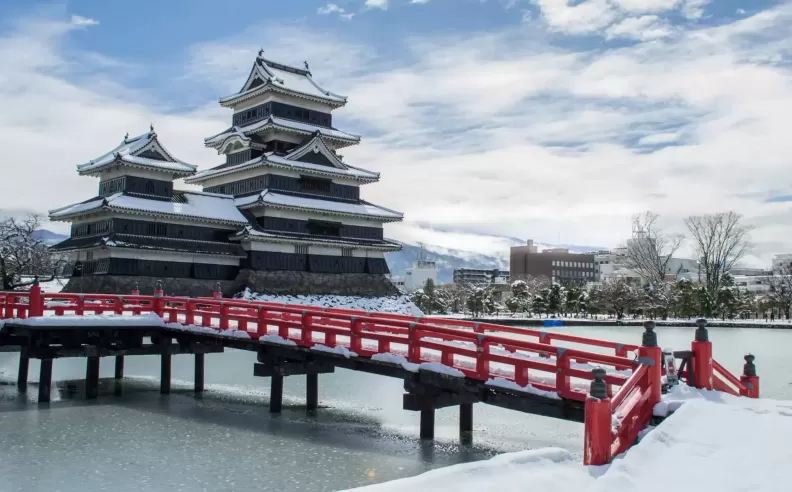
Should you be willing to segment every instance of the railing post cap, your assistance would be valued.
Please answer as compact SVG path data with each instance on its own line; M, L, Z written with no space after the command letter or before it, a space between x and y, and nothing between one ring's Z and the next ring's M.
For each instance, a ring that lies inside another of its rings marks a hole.
M155 289L158 290L162 290L163 288L163 284L162 280L156 280L155 285Z
M604 380L606 373L605 369L599 367L592 369L591 373L594 378L590 385L589 396L600 400L608 398L607 390L607 386Z
M696 328L695 333L695 341L700 342L709 342L708 336L708 332L706 327L707 325L707 320L702 318L701 318L696 321L697 330Z
M656 325L654 321L649 320L644 322L643 326L644 326L645 331L642 336L642 345L645 347L658 347L657 336L654 330L655 330Z
M744 360L748 363L750 364L754 363L755 359L755 357L754 355L749 353L744 356Z

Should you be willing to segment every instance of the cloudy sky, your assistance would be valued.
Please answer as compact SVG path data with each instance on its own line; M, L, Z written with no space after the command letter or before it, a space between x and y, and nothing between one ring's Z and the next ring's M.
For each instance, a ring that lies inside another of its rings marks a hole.
M273 59L300 64L306 59L319 83L350 98L348 106L336 112L336 127L365 136L361 146L343 151L348 162L383 173L382 182L364 187L365 199L406 212L405 224L387 226L389 237L484 251L493 247L485 235L514 236L552 243L616 246L630 234L630 215L648 209L662 215L667 228L681 230L684 216L736 209L756 228L752 235L756 262L792 249L792 2L773 0L336 0L332 3L310 0L187 0L119 2L83 0L37 3L26 0L4 0L0 5L0 209L44 211L93 196L98 184L91 178L77 176L74 167L116 146L126 133L142 134L152 122L165 145L180 158L207 168L222 160L201 141L229 126L231 115L216 99L239 90L260 47Z

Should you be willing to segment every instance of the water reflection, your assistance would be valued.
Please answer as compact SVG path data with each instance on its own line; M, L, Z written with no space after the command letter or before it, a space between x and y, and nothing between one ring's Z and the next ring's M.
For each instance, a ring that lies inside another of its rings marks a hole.
M37 387L32 381L25 396L16 391L17 355L0 353L0 475L4 479L3 491L99 491L180 490L331 491L418 474L431 468L486 458L500 452L558 445L579 454L582 444L582 425L475 404L473 445L459 444L457 408L446 408L436 412L436 442L429 443L418 440L418 414L401 410L403 387L401 380L343 370L320 377L320 409L309 413L304 406L305 378L287 377L282 415L268 413L268 380L252 376L254 354L231 351L206 357L206 393L196 397L192 391L193 360L191 356L174 356L172 395L159 395L159 358L152 356L127 358L125 370L128 377L119 384L114 380L112 358L102 359L99 400L84 401L85 360L61 358L54 363L52 404L37 404ZM740 372L743 351L755 352L764 396L792 399L792 362L784 353L792 341L792 331L744 329L711 329L715 355L728 369ZM641 329L630 327L568 327L562 331L628 343L639 343ZM661 345L684 350L692 339L692 328L662 328L657 328ZM30 361L30 380L38 378L38 362Z

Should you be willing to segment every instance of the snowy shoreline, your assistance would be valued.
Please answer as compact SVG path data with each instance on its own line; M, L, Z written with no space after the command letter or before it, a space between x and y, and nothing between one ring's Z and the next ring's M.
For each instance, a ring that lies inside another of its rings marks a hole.
M646 319L631 319L627 320L605 319L571 318L560 317L556 318L520 318L504 316L500 317L477 317L432 315L432 317L442 317L482 323L494 323L509 326L542 326L547 319L563 321L564 325L575 326L627 326L642 327ZM708 319L707 328L754 328L777 329L792 329L792 321L776 321L772 322L761 320L716 320ZM684 320L653 320L657 326L682 327L695 327L696 319Z

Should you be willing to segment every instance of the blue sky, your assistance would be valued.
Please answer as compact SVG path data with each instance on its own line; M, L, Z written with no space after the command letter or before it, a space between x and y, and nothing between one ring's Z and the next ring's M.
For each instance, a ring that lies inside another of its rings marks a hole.
M364 135L361 146L344 151L348 162L383 173L383 182L364 188L365 199L406 212L406 223L387 227L390 237L485 252L504 247L489 234L530 238L540 241L618 246L630 233L630 215L648 209L661 214L668 229L682 231L682 218L694 214L736 209L754 226L754 261L766 261L772 254L791 251L792 141L787 134L792 106L792 5L789 1L721 0L361 0L312 1L188 0L117 2L90 0L43 2L5 0L0 7L0 145L7 179L0 181L0 208L42 211L92 196L97 183L77 176L73 167L114 147L126 132L142 133L152 122L167 147L180 158L207 167L221 161L201 140L226 128L232 115L215 101L241 87L260 46L273 59L300 64L307 59L318 82L351 98L334 120L339 128Z

